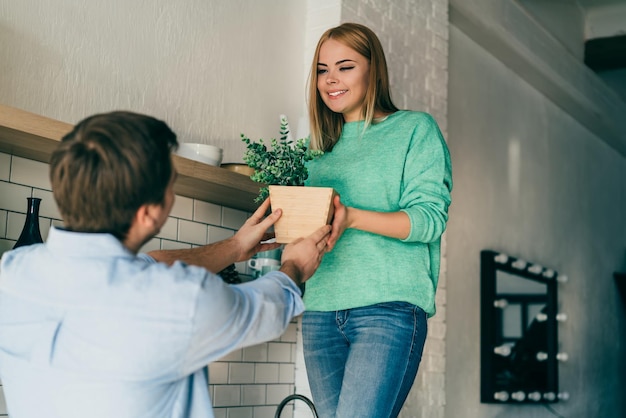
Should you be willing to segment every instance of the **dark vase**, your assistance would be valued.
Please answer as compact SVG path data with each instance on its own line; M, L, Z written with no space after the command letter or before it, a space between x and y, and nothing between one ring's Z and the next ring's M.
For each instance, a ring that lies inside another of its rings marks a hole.
M13 248L17 248L19 247L43 242L40 231L39 224L39 208L41 200L40 198L27 198L28 203L26 219L23 229L18 240Z

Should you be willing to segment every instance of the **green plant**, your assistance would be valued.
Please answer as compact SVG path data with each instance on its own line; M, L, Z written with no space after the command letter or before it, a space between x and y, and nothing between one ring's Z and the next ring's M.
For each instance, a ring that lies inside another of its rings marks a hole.
M280 139L270 139L271 149L264 144L263 139L255 142L242 133L241 137L247 148L243 157L244 162L256 171L250 178L254 181L265 184L260 190L255 202L262 202L269 194L268 185L281 185L302 186L308 177L308 170L305 163L323 154L321 150L308 150L306 138L297 139L295 142L289 139L289 125L286 117L281 114L280 123Z

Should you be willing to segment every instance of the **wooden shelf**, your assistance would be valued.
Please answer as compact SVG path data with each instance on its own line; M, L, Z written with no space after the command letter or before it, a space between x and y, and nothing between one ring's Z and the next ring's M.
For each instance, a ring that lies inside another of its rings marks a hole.
M174 155L174 164L178 172L178 177L175 188L177 194L232 208L253 212L259 206L253 201L259 192L260 184L253 181L247 176L224 169Z
M255 210L258 205L253 201L259 190L259 184L250 180L247 176L175 155L172 159L179 174L175 187L175 192L179 195L250 212ZM49 163L50 156L63 136L72 129L73 125L45 117L19 109L0 104L0 152L6 153L42 162Z

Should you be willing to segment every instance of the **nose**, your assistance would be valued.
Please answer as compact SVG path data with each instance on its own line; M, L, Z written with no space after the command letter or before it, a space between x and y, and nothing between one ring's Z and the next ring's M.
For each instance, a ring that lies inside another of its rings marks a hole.
M330 85L334 84L338 81L332 77L331 78L330 76L326 78L326 83Z

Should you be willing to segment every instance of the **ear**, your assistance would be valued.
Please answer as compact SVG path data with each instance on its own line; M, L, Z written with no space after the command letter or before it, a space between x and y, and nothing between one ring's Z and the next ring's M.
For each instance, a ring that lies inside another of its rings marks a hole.
M141 230L152 231L156 228L160 228L157 224L160 218L163 207L157 204L143 204L137 211L133 220L133 226L135 226Z
M164 210L162 206L153 204L144 204L136 212L126 237L123 243L126 247L135 253L139 250L142 245L159 232L161 227L160 222L162 211Z

